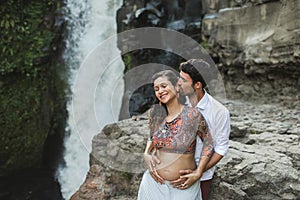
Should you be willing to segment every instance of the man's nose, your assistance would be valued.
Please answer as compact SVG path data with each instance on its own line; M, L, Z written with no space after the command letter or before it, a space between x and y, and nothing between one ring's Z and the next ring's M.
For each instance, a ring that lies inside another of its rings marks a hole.
M181 78L179 78L177 82L177 85L181 85Z

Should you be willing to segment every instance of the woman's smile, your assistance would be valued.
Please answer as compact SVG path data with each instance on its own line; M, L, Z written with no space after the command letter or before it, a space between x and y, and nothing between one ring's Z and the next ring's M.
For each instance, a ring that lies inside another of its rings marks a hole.
M154 89L157 99L163 103L167 103L174 97L175 99L176 95L176 91L175 88L169 80L165 77L158 77L154 82Z
M168 97L168 93L165 93L160 96L160 100L162 101Z

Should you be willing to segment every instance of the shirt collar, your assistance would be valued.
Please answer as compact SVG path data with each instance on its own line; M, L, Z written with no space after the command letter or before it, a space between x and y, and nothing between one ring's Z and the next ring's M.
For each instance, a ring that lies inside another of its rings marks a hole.
M207 106L209 101L207 92L205 91L204 95L201 99L196 106L197 107L201 110L204 110Z
M209 101L208 97L208 93L205 91L204 95L201 99L196 106L198 108L201 110L204 110L207 106ZM186 100L185 105L191 106L191 104L188 97L186 95Z

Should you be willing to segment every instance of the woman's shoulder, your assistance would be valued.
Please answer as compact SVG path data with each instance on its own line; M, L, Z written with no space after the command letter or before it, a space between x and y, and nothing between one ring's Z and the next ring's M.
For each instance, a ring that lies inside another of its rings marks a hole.
M195 108L185 105L184 109L185 111L184 113L191 118L198 117L201 115L200 111L196 108Z

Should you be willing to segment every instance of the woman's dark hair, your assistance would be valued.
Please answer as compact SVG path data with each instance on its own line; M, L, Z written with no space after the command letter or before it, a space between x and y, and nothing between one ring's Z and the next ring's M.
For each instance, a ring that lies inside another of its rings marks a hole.
M160 106L159 101L156 96L151 109L150 110L149 123L150 133L151 137L156 129L157 130L159 125L160 125L167 115L168 114L167 111L166 105L162 103ZM178 80L178 76L177 75L174 71L170 70L165 70L157 73L152 76L152 82L153 84L155 80L160 77L165 77L171 82L174 87L176 86ZM183 104L185 101L185 97L183 96L179 96L179 103Z
M160 77L165 77L171 82L173 86L176 86L178 80L178 76L174 71L170 70L166 70L158 72L152 76L152 82L153 84L155 80Z

